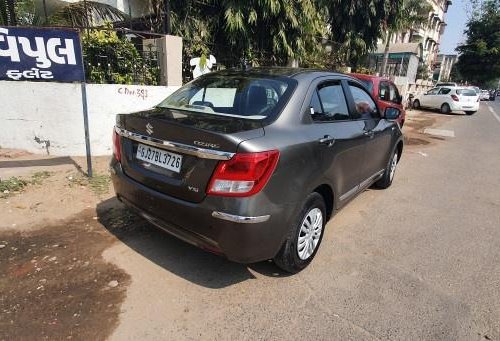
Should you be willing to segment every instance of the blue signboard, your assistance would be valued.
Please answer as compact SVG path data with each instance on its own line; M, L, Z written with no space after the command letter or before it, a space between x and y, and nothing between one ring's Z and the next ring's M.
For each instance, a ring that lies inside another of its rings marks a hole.
M0 80L33 80L72 82L84 80L84 75L79 34L77 30L50 28L0 27Z

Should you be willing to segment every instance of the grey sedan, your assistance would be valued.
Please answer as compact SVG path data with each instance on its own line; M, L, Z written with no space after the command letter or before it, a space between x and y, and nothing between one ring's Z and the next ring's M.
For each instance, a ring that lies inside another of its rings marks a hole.
M403 148L403 139L399 125L394 121L400 114L396 108L388 108L381 113L370 94L358 80L343 74L314 70L291 68L255 68L244 70L229 70L207 74L185 85L151 110L118 116L114 133L114 157L111 164L113 183L118 198L153 224L187 242L236 262L248 263L271 259L282 269L294 273L306 267L315 256L321 243L326 223L336 211L365 189L373 185L384 189L391 185Z

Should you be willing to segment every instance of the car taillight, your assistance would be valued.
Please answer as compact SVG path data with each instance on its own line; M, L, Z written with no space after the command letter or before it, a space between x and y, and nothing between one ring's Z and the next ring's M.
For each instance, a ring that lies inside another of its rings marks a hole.
M453 100L458 102L459 101L459 97L458 96L453 94L452 96L451 94L451 96Z
M113 153L116 160L120 162L121 160L121 145L120 136L117 132L115 128L113 128Z
M207 191L208 195L228 196L243 197L250 196L259 192L265 185L274 171L279 159L279 151L275 150L255 153L237 153L229 160L219 162L211 178Z

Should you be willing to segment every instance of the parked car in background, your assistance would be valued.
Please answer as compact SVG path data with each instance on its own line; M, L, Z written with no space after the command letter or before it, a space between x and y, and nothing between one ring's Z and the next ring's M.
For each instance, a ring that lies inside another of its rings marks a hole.
M117 198L156 226L194 245L240 263L249 263L271 259L284 270L293 273L305 268L315 256L323 237L326 223L335 212L362 191L374 184L383 189L391 185L403 148L403 137L399 126L395 121L402 112L390 106L383 112L361 82L352 77L336 73L293 68L255 68L245 70L228 70L210 73L186 84L153 109L136 113L118 115L113 137L114 155L111 164L112 179Z
M397 86L392 81L387 78L363 74L350 73L350 75L360 80L370 92L376 100L379 107L382 111L389 107L397 108L402 113L397 121L400 124L401 128L404 124L406 116L405 108L402 102L402 97L399 93Z
M489 95L489 101L495 101L496 97L496 91L494 90L490 90Z
M479 99L485 101L483 100L488 101L490 100L490 94L488 90L481 90L481 93L479 95Z
M458 85L457 83L451 82L440 82L436 84L435 87L457 87Z
M416 98L413 102L414 108L421 108L438 109L443 113L449 113L453 111L463 111L468 115L473 115L479 108L479 97L473 89L460 87L442 87L440 88L434 88Z
M479 87L475 86L470 86L472 87L468 87L474 90L479 97L480 92L481 94L481 89Z

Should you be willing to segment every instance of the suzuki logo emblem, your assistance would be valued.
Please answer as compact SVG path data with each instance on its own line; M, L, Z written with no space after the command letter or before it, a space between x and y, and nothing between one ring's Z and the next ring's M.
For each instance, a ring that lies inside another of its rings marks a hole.
M146 131L149 135L153 134L154 130L152 129L154 128L149 122L146 126Z

